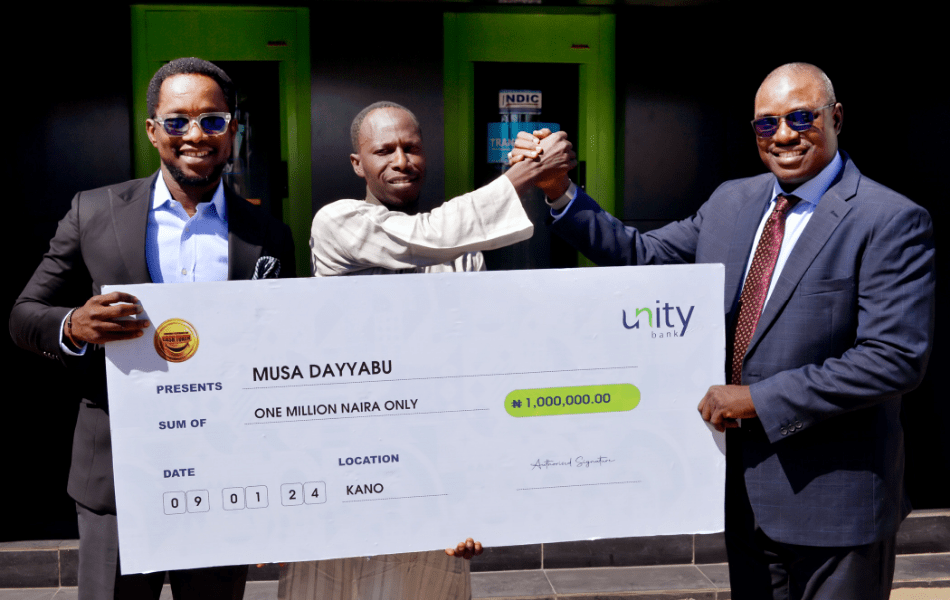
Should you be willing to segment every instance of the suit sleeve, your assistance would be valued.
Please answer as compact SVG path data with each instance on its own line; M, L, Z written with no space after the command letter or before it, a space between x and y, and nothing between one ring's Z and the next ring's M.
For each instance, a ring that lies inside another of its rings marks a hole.
M10 319L10 332L15 343L22 348L65 363L68 357L63 352L59 343L61 324L69 310L86 299L79 299L77 293L83 284L88 285L89 277L80 249L80 225L81 193L73 198L70 210L59 223L49 249L12 308Z
M428 213L409 215L357 200L342 200L329 204L319 211L313 221L310 243L315 276L340 275L374 267L396 270L434 265L453 260L469 252L495 249L529 238L533 232L533 227L514 188L506 177L501 177L482 188L449 201Z
M642 234L635 228L625 225L618 219L605 211L582 190L578 189L578 195L565 213L552 224L552 230L598 266L682 264L695 262L696 251L704 215L703 207L693 217L673 223L655 231Z
M815 338L813 364L779 372L751 385L750 391L759 417L770 440L774 442L838 415L897 398L916 387L923 377L932 343L934 316L934 252L931 220L926 211L904 200L904 208L878 217L867 238L855 276L856 306L849 327L835 327L830 331L811 331ZM822 357L823 346L835 347L834 335L844 336L845 331L851 345L842 352L835 349Z

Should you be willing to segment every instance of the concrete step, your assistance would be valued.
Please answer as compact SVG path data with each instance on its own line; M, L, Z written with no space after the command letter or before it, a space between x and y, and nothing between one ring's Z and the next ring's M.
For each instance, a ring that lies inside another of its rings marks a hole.
M728 600L730 596L725 564L714 565L562 569L476 573L472 575L473 600ZM936 554L898 556L891 600L950 600L950 553ZM78 600L77 587L0 588L0 600ZM248 583L244 600L278 600L278 581L253 581ZM172 600L170 587L166 585L160 600Z
M730 598L724 547L721 534L612 539L491 548L472 562L472 583L474 598L553 600L591 598L610 600L615 598L721 600ZM74 598L78 564L78 540L9 542L0 544L0 600ZM927 589L921 600L944 598L943 594L950 591L950 510L914 511L904 522L898 534L898 553L894 589ZM262 568L252 567L249 574L248 600L276 598L277 565L266 565Z
M523 571L472 573L473 598L488 600L616 600L624 599L649 600L722 600L731 598L727 564L719 564L634 567L604 567L573 569L547 569ZM926 589L943 595L927 595L924 599L950 597L950 553L899 556L896 563L894 589Z

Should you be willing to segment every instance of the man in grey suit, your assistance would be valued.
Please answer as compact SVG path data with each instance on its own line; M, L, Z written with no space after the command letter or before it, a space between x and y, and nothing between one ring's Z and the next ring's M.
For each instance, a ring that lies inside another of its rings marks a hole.
M844 112L826 75L813 65L794 63L780 67L767 76L756 94L754 127L760 156L771 173L722 184L693 217L644 234L623 225L567 180L545 184L554 217L553 229L599 265L721 263L726 266L724 306L727 324L726 385L712 385L698 406L702 417L719 431L727 430L726 537L733 599L887 599L893 577L896 531L910 509L903 486L904 450L900 416L901 396L918 385L925 370L933 335L934 281L932 225L927 212L904 197L863 176L837 143ZM536 134L519 140L517 154L535 157Z
M135 296L120 291L101 295L101 285L225 280L294 274L293 244L288 227L241 198L222 183L222 172L230 157L237 124L232 118L235 102L233 83L219 67L201 59L185 58L166 63L154 76L148 89L148 136L161 158L161 171L149 177L76 194L44 258L15 304L10 317L11 334L18 345L64 364L83 396L74 436L68 491L76 502L80 533L79 592L80 599L159 598L165 573L119 576L118 539L103 344L143 336L149 322L125 318L142 312ZM247 565L173 572L170 577L175 598L225 599L243 597ZM79 307L70 302L69 291L78 287L91 296Z

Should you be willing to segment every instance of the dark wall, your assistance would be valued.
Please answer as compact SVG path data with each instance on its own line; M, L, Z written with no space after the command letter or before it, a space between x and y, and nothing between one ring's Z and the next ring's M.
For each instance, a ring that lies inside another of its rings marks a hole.
M820 8L793 19L786 10L734 8L730 5L669 9L633 6L618 12L618 83L625 120L625 217L632 219L674 219L689 215L724 180L763 172L750 124L754 95L761 80L775 67L790 61L810 62L823 68L834 83L838 100L844 104L845 121L840 143L864 173L932 209L942 207L935 199L940 156L931 123L949 103L934 87L937 57L943 55L937 28L916 15L890 11L885 15L861 14L861 28L851 23L851 10Z
M886 14L862 13L860 28L853 23L853 10L817 8L799 14L786 9L773 10L756 5L754 9L708 6L674 10L636 6L619 11L618 22L618 83L624 115L624 218L630 223L647 230L692 214L723 180L763 173L751 128L754 95L761 80L775 67L790 61L810 62L823 68L831 79L845 116L839 143L865 175L908 196L931 212L936 233L938 307L948 288L942 270L942 237L950 226L944 207L947 195L938 181L945 173L942 143L934 128L948 108L947 94L936 90L938 58L946 54L936 25L915 14L890 9ZM919 389L905 397L902 417L906 428L907 484L915 508L950 507L950 437L944 424L950 421L950 404L939 390L939 379L948 364L948 324L938 309L934 347L927 376Z
M60 218L66 213L74 193L131 178L130 119L131 64L128 8L102 6L91 12L68 6L54 11L48 7L25 8L22 23L43 24L39 27L14 27L4 36L3 49L6 64L3 103L6 140L2 165L7 215L3 249L9 283L5 288L0 311L5 325L11 306L45 252ZM76 537L75 508L65 491L78 398L73 392L68 372L48 360L16 348L8 335L2 335L2 347L6 398L0 451L6 459L0 514L8 515L0 531L0 540L51 539ZM105 37L89 36L90 31L109 32ZM46 58L51 51L61 62Z
M948 225L941 209L947 195L937 183L942 155L935 129L947 111L946 95L934 85L938 57L942 57L937 26L899 13L875 18L858 30L846 14L814 9L807 14L750 12L713 5L682 9L618 6L617 101L622 140L620 188L625 218L648 229L690 215L723 180L762 172L749 122L754 92L767 71L790 59L814 62L829 72L846 116L841 144L865 174L898 190L930 209L939 235ZM6 36L2 44L9 66L3 98L8 135L3 169L10 219L3 249L12 278L3 295L4 316L35 267L75 192L128 179L131 174L130 134L131 70L128 8L102 6L95 10L30 8L24 22L44 24L42 38L27 30ZM341 197L361 197L365 188L349 167L349 123L359 109L375 100L390 99L414 109L422 123L428 154L428 181L423 195L430 203L440 199L444 188L441 12L458 8L458 4L343 2L335 4L332 25L318 4L311 7L313 209ZM68 371L17 348L3 335L4 369L8 395L2 450L7 459L5 488L19 492L3 496L5 520L0 540L76 537L75 518L65 486L77 399L70 392ZM950 507L950 446L945 425L950 419L950 405L939 391L938 378L947 364L944 321L939 318L934 354L925 384L905 401L909 486L916 507ZM42 58L51 49L62 58L57 64ZM938 301L946 286L939 280Z
M443 60L442 17L444 4L410 4L389 2L380 4L366 3L333 4L337 22L353 23L344 36L318 34L327 27L321 26L319 9L311 8L312 109L311 113L313 205L314 212L329 202L343 198L364 198L366 184L353 173L349 157L352 152L349 130L352 120L361 109L375 101L388 100L404 105L415 113L421 124L426 152L427 172L422 205L433 206L444 199L444 164L443 149L444 109L442 80Z

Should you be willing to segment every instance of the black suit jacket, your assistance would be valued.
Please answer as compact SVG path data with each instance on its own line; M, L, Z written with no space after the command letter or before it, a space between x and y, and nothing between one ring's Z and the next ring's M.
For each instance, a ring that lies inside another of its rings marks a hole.
M63 363L70 369L83 398L74 435L68 492L78 503L100 512L116 512L103 347L90 347L82 358L62 353L59 340L62 321L71 308L66 292L78 284L89 287L90 296L100 294L102 285L150 283L145 244L147 221L156 175L80 193L73 198L70 210L60 222L48 252L14 305L10 319L10 334L19 346ZM228 279L251 279L258 258L271 255L280 261L282 277L293 277L295 272L293 244L289 228L259 208L250 204L225 186L229 234Z

